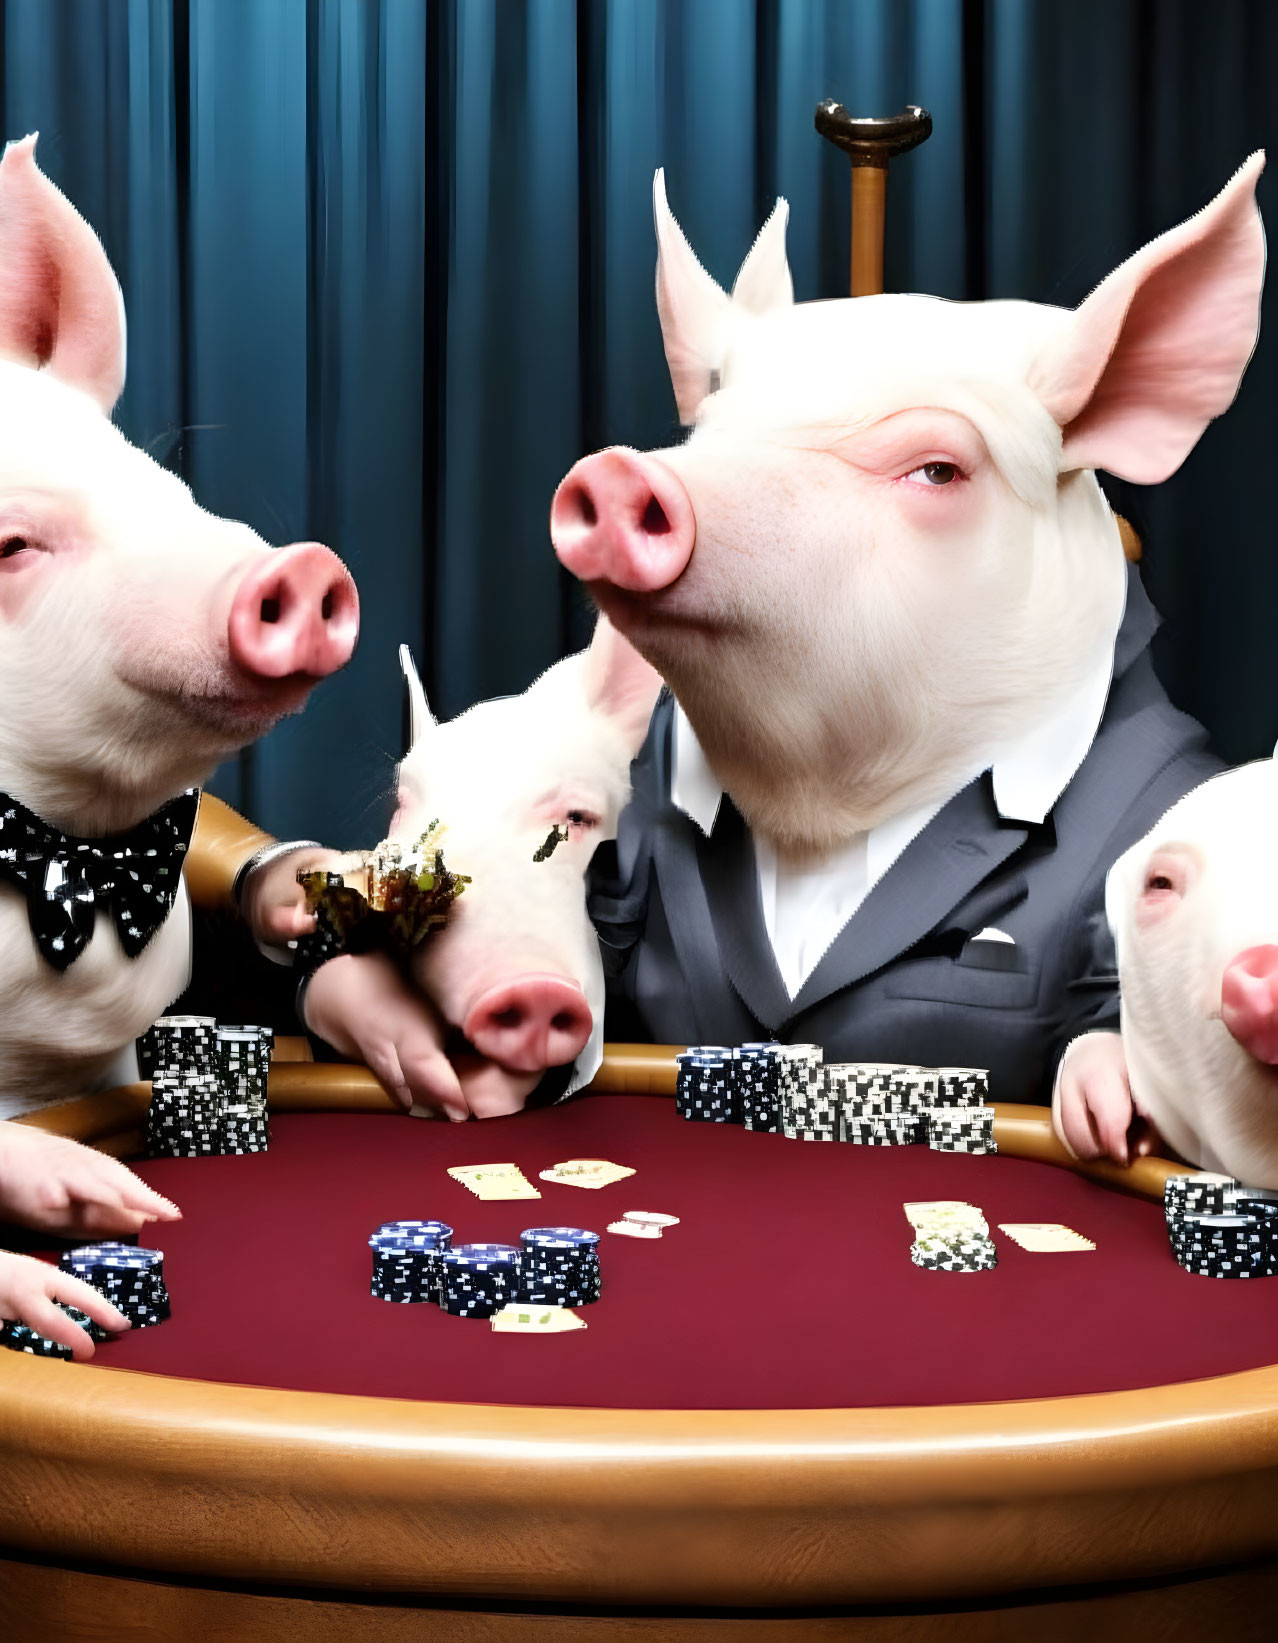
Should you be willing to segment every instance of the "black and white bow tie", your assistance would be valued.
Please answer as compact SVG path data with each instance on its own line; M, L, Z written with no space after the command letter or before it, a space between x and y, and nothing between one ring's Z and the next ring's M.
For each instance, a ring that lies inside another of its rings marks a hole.
M0 875L17 883L26 891L30 926L42 957L61 972L79 956L93 935L97 906L109 907L126 956L138 956L168 916L178 890L182 865L192 836L199 805L199 790L191 788L123 835L88 838L70 837L9 796L0 792Z

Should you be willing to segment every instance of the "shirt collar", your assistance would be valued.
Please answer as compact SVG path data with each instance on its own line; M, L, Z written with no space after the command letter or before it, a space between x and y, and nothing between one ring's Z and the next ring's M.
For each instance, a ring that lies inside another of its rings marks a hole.
M1104 710L1114 667L1113 642L1096 646L1080 682L1060 708L1030 732L1007 745L985 769L991 769L995 801L1003 819L1040 825L1074 776L1094 741ZM690 818L708 838L712 832L723 795L722 784L714 773L681 705L675 700L673 719L671 801ZM947 801L943 800L912 809L870 831L872 847L878 833L908 824L909 838Z

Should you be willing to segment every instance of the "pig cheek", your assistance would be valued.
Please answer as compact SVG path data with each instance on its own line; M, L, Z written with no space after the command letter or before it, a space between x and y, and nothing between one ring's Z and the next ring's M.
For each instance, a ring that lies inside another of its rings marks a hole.
M1137 929L1143 932L1157 931L1173 920L1182 903L1183 897L1175 890L1155 890L1142 893L1135 903L1134 922Z
M54 555L36 550L29 550L11 560L0 562L0 621L15 621L27 615L33 602L50 589L56 578Z
M1140 996L1145 1009L1164 1021L1173 1040L1182 1033L1186 1020L1211 1020L1220 1016L1220 976L1222 968L1211 934L1195 929L1194 920L1187 917L1183 897L1173 891L1141 896L1134 908L1132 926L1135 949L1123 966L1122 989L1124 998Z

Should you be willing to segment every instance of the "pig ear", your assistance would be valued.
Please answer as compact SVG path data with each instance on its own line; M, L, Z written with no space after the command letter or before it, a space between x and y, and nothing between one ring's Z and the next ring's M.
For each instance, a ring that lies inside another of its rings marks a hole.
M125 376L125 325L121 291L102 246L88 224L38 168L34 159L35 135L7 145L0 161L0 354L32 367L44 367L57 379L90 395L108 414L118 398Z
M399 660L408 690L410 709L410 735L408 752L416 747L435 726L435 721L430 711L425 693L410 648L405 644L399 647Z
M735 305L753 314L762 314L774 308L793 305L793 285L785 250L785 239L788 220L788 203L778 196L774 209L759 233L734 282L731 299Z
M700 264L673 216L667 202L663 170L657 170L654 180L654 213L658 245L656 301L680 422L691 425L700 402L714 389L724 357L732 312L731 300Z
M1135 483L1157 483L1175 473L1209 422L1231 404L1256 341L1265 258L1263 230L1254 196L1265 155L1257 152L1204 211L1147 245L1108 277L1081 305L1056 341L1036 360L1029 382L1064 431L1062 470L1100 468Z
M659 674L612 625L601 613L586 658L586 692L589 703L617 722L630 748L636 753L643 744L650 718L663 682Z

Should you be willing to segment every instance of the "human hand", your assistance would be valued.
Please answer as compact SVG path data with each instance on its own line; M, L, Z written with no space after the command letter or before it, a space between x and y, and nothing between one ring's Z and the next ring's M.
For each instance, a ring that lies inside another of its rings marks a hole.
M297 878L299 872L319 871L338 872L349 869L361 858L319 847L306 846L275 857L246 875L240 890L240 907L254 940L265 946L281 946L313 933L316 927L315 915L307 910L305 893Z
M75 1307L108 1330L116 1334L130 1328L129 1320L88 1283L43 1261L27 1256L0 1251L0 1318L21 1321L37 1333L72 1349L75 1360L84 1361L94 1356L95 1345L87 1332L53 1304L58 1301Z
M0 1121L0 1218L37 1230L94 1238L109 1234L135 1234L149 1222L181 1219L179 1208L147 1186L121 1162L66 1138L50 1134L34 1126L10 1121Z
M1155 1129L1134 1109L1121 1036L1114 1032L1091 1032L1073 1041L1063 1055L1053 1096L1052 1117L1054 1131L1074 1157L1085 1160L1108 1157L1125 1166L1135 1157L1149 1155L1160 1143Z
M309 979L303 1004L306 1026L345 1057L365 1062L387 1091L406 1111L418 1108L441 1113L459 1123L471 1115L459 1078L444 1051L445 1026L428 1000L410 984L386 953L342 954L322 964Z
M448 1054L446 1026L429 1000L411 984L388 954L372 952L335 957L316 969L303 999L306 1025L342 1055L365 1062L397 1103L416 1116L444 1115L455 1121L504 1115L520 1110L542 1074L512 1072L468 1049Z

